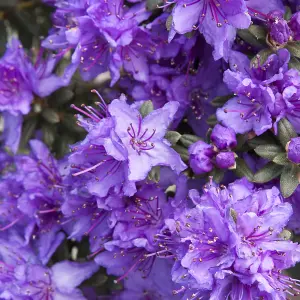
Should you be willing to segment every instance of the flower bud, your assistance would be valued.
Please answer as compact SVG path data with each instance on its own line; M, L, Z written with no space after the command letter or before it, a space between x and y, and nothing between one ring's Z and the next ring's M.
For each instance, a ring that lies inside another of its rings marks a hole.
M283 15L281 12L277 11L272 11L269 15L268 23L270 36L272 41L273 41L277 44L282 45L286 44L292 36L292 32L289 27L287 22L283 19Z
M219 150L224 150L230 148L234 148L237 144L236 135L234 130L230 128L225 127L221 125L217 124L213 129L211 135L211 140L214 144Z
M288 143L287 148L288 146L287 152L288 150L288 159L292 162L298 164L300 163L300 137L296 137L298 138L292 138L290 142Z
M190 165L195 174L200 174L209 172L213 169L213 165L211 161L215 154L215 151L213 150L213 146L209 145L202 141L198 141L190 146L188 150L190 155Z
M293 39L297 41L299 41L300 39L300 12L296 12L292 17L289 22L289 26L293 34Z
M235 156L233 152L222 152L218 154L217 153L216 160L216 165L221 169L227 169L233 167L235 164Z

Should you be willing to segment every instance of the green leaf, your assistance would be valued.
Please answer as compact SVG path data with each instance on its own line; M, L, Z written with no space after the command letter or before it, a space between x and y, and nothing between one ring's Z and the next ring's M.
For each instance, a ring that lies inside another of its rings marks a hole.
M170 30L172 25L173 19L172 15L169 15L169 16L166 21L166 27L169 32Z
M225 174L224 170L219 169L215 168L209 173L209 176L212 176L214 181L219 184L222 180Z
M272 137L265 133L265 134L258 136L257 136L253 138L248 140L247 142L249 146L253 149L255 149L257 146L262 145L268 144L272 144L276 145L276 140Z
M254 182L259 183L265 183L270 181L280 175L282 171L283 167L272 162L270 162L267 164L254 175Z
M290 164L290 165L285 166L282 172L280 179L280 188L282 195L286 198L291 196L294 192L299 184L298 173L299 175L299 170L298 166Z
M44 124L42 127L43 137L43 139L46 145L49 145L47 146L52 147L52 145L55 139L55 135L56 131L54 126Z
M280 165L285 165L289 163L289 161L287 157L287 155L284 151L283 153L280 153L274 157L273 162Z
M44 110L43 108L42 114L43 118L48 122L51 124L54 124L60 122L60 118L57 112L50 108L45 108Z
M246 163L245 160L244 160L240 158L236 158L236 169L234 171L237 176L241 178L244 177L246 177L249 181L253 181L253 176L254 176L251 170Z
M260 40L265 40L265 39L267 35L267 31L265 27L257 25L251 25L248 29L248 30L257 40L262 39Z
M285 6L285 10L284 17L285 20L290 20L291 16L292 16L292 12L290 7L289 6Z
M234 209L230 208L230 214L235 223L237 222L237 218L238 214L237 213Z
M215 114L214 114L210 116L209 116L206 121L207 124L212 127L216 125L218 122L217 118Z
M286 48L288 49L292 56L294 56L300 58L300 43L298 42L291 42L287 44Z
M235 147L235 151L238 151L244 148L245 144L247 141L247 135L238 134L236 137L237 139L237 146Z
M254 46L260 48L264 47L266 43L262 40L258 40L248 29L241 29L237 31L238 36L243 40L252 46Z
M51 101L55 102L58 105L62 105L71 101L74 96L74 92L69 88L65 87L66 88L62 88L55 92L51 95Z
M147 10L151 10L150 11L154 10L158 8L158 6L163 4L163 1L161 0L147 0L146 2L146 6Z
M140 112L142 116L142 117L146 117L149 114L154 110L153 104L151 100L148 100L144 102L140 108Z
M283 150L281 146L272 144L268 144L264 145L260 145L253 150L260 156L269 160L273 160L278 154L282 152L282 150Z
M181 157L183 161L187 162L189 159L189 154L187 149L181 146L177 145L176 145L174 146L173 147L173 148Z
M148 174L148 178L149 180L157 183L158 181L159 183L160 177L160 167L158 166L156 166L151 169L151 170Z
M21 140L20 144L20 148L25 148L29 140L30 139L31 139L36 129L37 123L37 119L35 118L30 118L23 124Z
M165 136L166 139L173 145L177 144L177 143L180 139L181 138L181 134L175 131L168 131Z
M287 143L291 140L291 138L297 137L297 135L292 125L288 120L284 118L285 119L281 119L278 124L278 138L282 145L285 147Z
M273 51L271 49L267 48L262 50L257 54L257 55L253 57L250 63L250 66L253 67L258 67L258 65L263 65L271 54L273 54Z
M76 119L73 114L71 114L65 113L62 119L62 122L61 122L67 130L73 132L78 133L82 133L86 131L82 128L82 127L77 124L76 123Z
M218 96L216 97L210 102L212 106L217 107L221 107L230 99L234 97L231 93L230 95L222 96Z
M290 68L297 69L299 72L300 70L300 63L299 59L298 59L295 57L291 57L291 58L289 62L289 68L292 69Z
M180 142L187 148L191 145L200 140L201 139L197 136L189 134L183 134L180 138Z

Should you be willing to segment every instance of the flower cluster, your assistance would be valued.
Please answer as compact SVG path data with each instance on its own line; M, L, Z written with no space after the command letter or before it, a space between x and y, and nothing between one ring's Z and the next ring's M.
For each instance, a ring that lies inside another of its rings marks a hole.
M6 50L0 61L0 297L7 300L120 299L147 300L172 299L184 300L255 299L281 300L300 295L300 278L297 274L300 252L299 239L300 165L300 16L298 3L294 0L63 0L21 1L17 5L18 23L23 20L22 10L29 8L25 15L35 13L36 24L26 31L34 34L31 45L18 29L10 10L0 13L8 33ZM41 36L33 32L50 21L50 27Z

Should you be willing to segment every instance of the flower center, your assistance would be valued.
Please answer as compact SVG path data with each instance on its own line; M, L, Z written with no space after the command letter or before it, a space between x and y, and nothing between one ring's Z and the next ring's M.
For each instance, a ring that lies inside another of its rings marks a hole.
M153 142L150 141L153 137L156 131L154 128L151 134L147 128L143 131L141 127L142 120L140 116L138 117L139 121L138 128L134 130L133 124L131 123L127 130L128 134L130 137L130 144L133 149L137 151L138 154L141 154L142 151L150 150L154 148L155 146Z

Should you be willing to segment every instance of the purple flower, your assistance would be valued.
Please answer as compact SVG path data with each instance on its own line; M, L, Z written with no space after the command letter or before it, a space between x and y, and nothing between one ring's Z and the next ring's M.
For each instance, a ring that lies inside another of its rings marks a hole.
M189 162L192 169L196 174L199 174L209 172L213 169L213 164L211 160L215 155L215 151L213 150L213 146L209 145L202 141L198 141L190 146L188 150L189 150L190 158Z
M25 52L20 42L16 39L12 39L8 45L6 52L0 61L0 73L2 79L0 83L0 111L3 112L5 125L3 137L5 143L13 152L17 151L21 134L22 124L22 115L26 115L30 110L30 106L35 96L44 97L49 95L60 87L68 85L71 78L66 74L61 78L52 73L58 62L58 58L49 57L45 59L42 58L44 52L42 47L37 55L37 59L34 66L28 56Z
M292 37L292 32L289 27L287 21L285 21L283 17L283 13L280 11L273 11L268 14L268 23L269 31L272 43L273 41L275 42L275 46L277 45L282 46L280 45L285 45Z
M223 108L217 110L217 118L224 125L233 129L237 133L245 133L253 130L258 136L273 126L272 118L276 118L275 126L281 118L286 116L295 126L297 132L299 125L299 117L297 113L298 102L296 100L299 93L299 71L292 69L288 70L288 62L290 58L288 51L285 49L280 49L277 55L271 55L263 65L258 62L258 66L249 69L249 61L245 55L236 52L232 52L230 60L231 70L227 70L224 74L224 80L228 86L236 95L236 97L228 101Z
M274 187L270 189L256 189L245 180L239 180L226 187L218 187L211 183L205 186L202 197L196 190L191 190L189 196L196 206L182 211L172 219L165 221L171 233L181 239L177 243L181 250L176 252L180 265L176 262L173 268L173 279L182 285L181 292L189 291L199 297L211 290L211 299L227 298L232 290L241 291L248 289L248 294L261 295L282 299L289 290L293 291L293 284L297 291L298 282L281 274L281 270L293 266L300 258L299 245L283 238L281 233L292 214L292 206L288 203L283 203L279 190ZM188 248L181 247L188 242Z
M150 273L147 277L145 277L137 271L130 275L124 282L124 290L118 295L114 299L124 300L129 299L145 300L150 299L181 299L180 295L175 296L174 291L178 287L171 279L169 275L171 272L171 265L169 261L160 259L156 259L154 263Z
M44 266L35 254L35 249L23 242L21 237L12 230L8 236L1 234L0 238L1 242L0 250L1 270L0 275L1 281L0 285L1 297L8 299L21 299L25 298L36 299L48 297L53 298L66 299L76 297L76 299L85 299L80 290L76 287L83 281L88 278L97 271L98 267L95 263L91 262L85 263L79 263L66 261L62 261L53 265L49 268Z
M210 138L213 143L219 150L223 150L232 148L236 147L237 144L236 135L233 129L224 127L224 126L217 124L212 130Z
M290 20L288 25L293 33L293 39L297 41L300 40L300 12L298 12L294 14Z
M173 21L172 24L173 30L178 33L183 34L198 29L204 36L207 42L214 47L214 58L219 59L223 57L227 58L232 44L235 38L236 28L247 28L250 24L251 19L247 12L246 3L242 0L237 0L229 2L224 2L216 3L213 1L207 0L203 1L183 0L177 0L174 8L172 12Z
M216 155L216 164L219 168L223 169L227 169L234 166L235 164L235 154L232 152L221 152Z
M6 173L0 181L2 201L0 207L0 211L2 218L0 231L5 232L11 228L19 228L23 226L28 240L32 238L35 246L38 250L41 261L46 263L64 238L64 234L60 232L61 228L60 223L63 216L60 211L60 207L63 201L62 180L58 171L57 163L51 155L45 145L36 139L30 142L32 152L31 155L23 155L15 157L13 162L15 170Z
M178 102L169 102L160 109L155 110L144 118L141 115L135 108L129 106L125 101L119 100L114 100L109 107L109 111L112 117L115 121L115 131L127 151L129 167L129 180L144 180L151 168L158 165L169 166L173 170L175 170L178 174L186 168L179 156L169 145L164 136L178 108Z
M298 186L294 193L288 198L285 200L287 201L292 205L293 209L293 214L290 219L288 224L288 228L293 230L296 235L297 233L297 236L300 232L300 224L299 220L300 216L300 200L299 202L300 196L300 187Z
M12 295L19 297L24 297L28 296L35 297L39 296L44 297L50 297L64 299L76 298L79 299L85 299L80 291L77 287L86 279L98 270L98 266L92 262L84 263L79 263L66 261L62 261L55 264L50 268L47 268L42 266L33 264L31 265L23 265L17 266L15 271L16 275L16 284L19 289L13 289L10 291Z
M300 139L299 137L297 138L292 138L290 142L288 143L287 147L288 155L288 159L294 163L299 164L300 162Z
M72 75L78 67L84 80L90 80L109 69L112 78L111 85L117 82L120 76L120 70L123 66L127 72L131 73L136 80L145 82L148 78L148 73L147 56L153 53L155 46L151 40L147 31L138 26L140 22L146 19L151 14L145 10L145 3L137 4L129 8L123 5L123 0L118 0L113 2L90 3L85 1L81 1L74 3L65 2L56 4L57 9L53 17L55 25L58 29L52 30L47 38L43 41L42 45L47 48L59 51L57 55L61 56L70 50L75 49L72 57L72 61L67 70L68 75Z
M202 141L199 141L193 144L189 147L190 161L190 165L193 171L198 174L209 172L212 170L214 165L221 169L227 169L235 166L235 154L230 150L237 145L237 142L235 132L231 128L227 128L217 124L213 129L211 135L211 140L212 144L209 145Z
M116 210L112 213L111 219L115 219L111 222L116 224L114 229L113 238L116 241L127 242L131 242L133 246L142 247L151 252L157 250L157 246L154 236L155 238L156 233L160 232L164 225L164 220L171 214L172 210L171 204L167 202L167 197L163 190L158 188L153 184L147 184L147 185L140 187L137 193L131 198L129 203L124 209Z
M125 96L121 96L121 98L113 100L111 104L107 106L104 101L98 106L104 110L107 117L96 111L91 107L86 107L87 113L77 108L92 120L88 121L79 118L79 123L88 131L88 135L84 141L73 147L73 154L68 158L73 167L82 170L72 175L77 176L84 174L88 180L87 186L90 193L104 198L112 187L116 191L122 189L125 195L132 195L135 191L135 182L145 179L152 167L160 165L169 167L179 173L186 168L180 157L170 146L164 137L178 107L178 103L174 102L170 102L163 107L152 112L144 118L136 108L127 104Z

